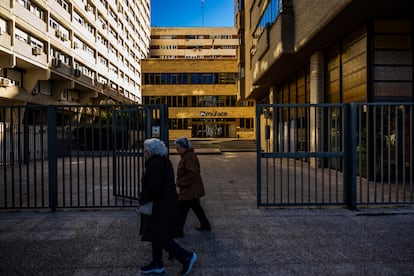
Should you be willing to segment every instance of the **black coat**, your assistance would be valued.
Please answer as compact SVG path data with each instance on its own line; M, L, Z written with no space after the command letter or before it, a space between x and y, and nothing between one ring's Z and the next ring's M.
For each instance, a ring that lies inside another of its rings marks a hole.
M143 241L161 243L177 237L180 227L180 215L178 203L178 198L174 181L174 171L171 162L168 158L157 156L152 156L146 161L144 173L142 179L142 192L139 198L140 205L153 201L153 213L149 216L141 214L141 225L140 232Z

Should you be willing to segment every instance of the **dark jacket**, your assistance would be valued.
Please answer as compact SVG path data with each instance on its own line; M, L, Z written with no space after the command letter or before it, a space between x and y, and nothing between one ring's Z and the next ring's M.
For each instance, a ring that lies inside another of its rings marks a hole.
M205 194L204 185L202 179L200 169L200 165L199 160L195 153L193 148L188 148L182 155L177 167L177 182L176 184L179 188L179 200L188 200L202 198Z
M180 213L177 198L177 194L174 182L174 171L171 163L169 159L158 156L153 156L145 162L145 170L142 179L142 192L139 198L140 205L153 201L153 211L152 215L141 215L141 227L140 232L143 241L155 242L160 243L170 240L176 237L179 232L180 224Z

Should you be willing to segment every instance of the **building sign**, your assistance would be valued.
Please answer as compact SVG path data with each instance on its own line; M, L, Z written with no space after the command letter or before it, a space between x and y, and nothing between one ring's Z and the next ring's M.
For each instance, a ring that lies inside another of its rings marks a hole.
M228 113L227 112L211 111L213 112L200 111L200 116L204 117L205 116L214 116L219 117L228 116Z

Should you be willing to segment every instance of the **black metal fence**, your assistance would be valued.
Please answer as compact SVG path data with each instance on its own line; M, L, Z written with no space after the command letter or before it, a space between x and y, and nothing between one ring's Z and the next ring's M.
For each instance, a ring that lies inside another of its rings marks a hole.
M414 204L414 103L352 104L337 104L257 105L257 206L289 206L344 205L355 209L358 205L387 204ZM133 206L140 189L140 181L144 167L143 142L146 138L158 137L168 145L168 110L166 105L96 105L79 105L75 106L0 106L0 209L67 208L104 208Z
M263 104L257 105L257 188L257 206L292 206L345 205L353 209L358 205L379 204L414 204L414 160L414 103L397 103L377 104L357 103L355 104Z
M145 106L135 105L79 105L75 106L0 106L0 209L41 208L93 208L133 206L140 189L140 181L144 167L143 140L152 137L158 137L168 145L168 111L166 105L149 105Z

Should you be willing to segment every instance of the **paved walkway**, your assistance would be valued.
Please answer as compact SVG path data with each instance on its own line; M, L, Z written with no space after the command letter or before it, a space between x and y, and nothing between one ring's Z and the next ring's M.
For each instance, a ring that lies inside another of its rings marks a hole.
M201 233L194 230L197 225L196 219L191 213L187 222L184 237L176 240L184 247L197 253L198 259L190 275L414 275L414 207L374 208L351 211L344 208L282 208L274 209L256 208L256 192L255 153L251 152L199 155L203 171L207 194L202 200L214 230L209 233ZM0 275L140 275L139 268L150 260L150 244L141 241L138 234L139 216L133 209L113 210L77 211L0 212ZM182 267L177 261L170 261L165 258L166 275L177 275ZM171 155L172 163L177 164L179 156Z

